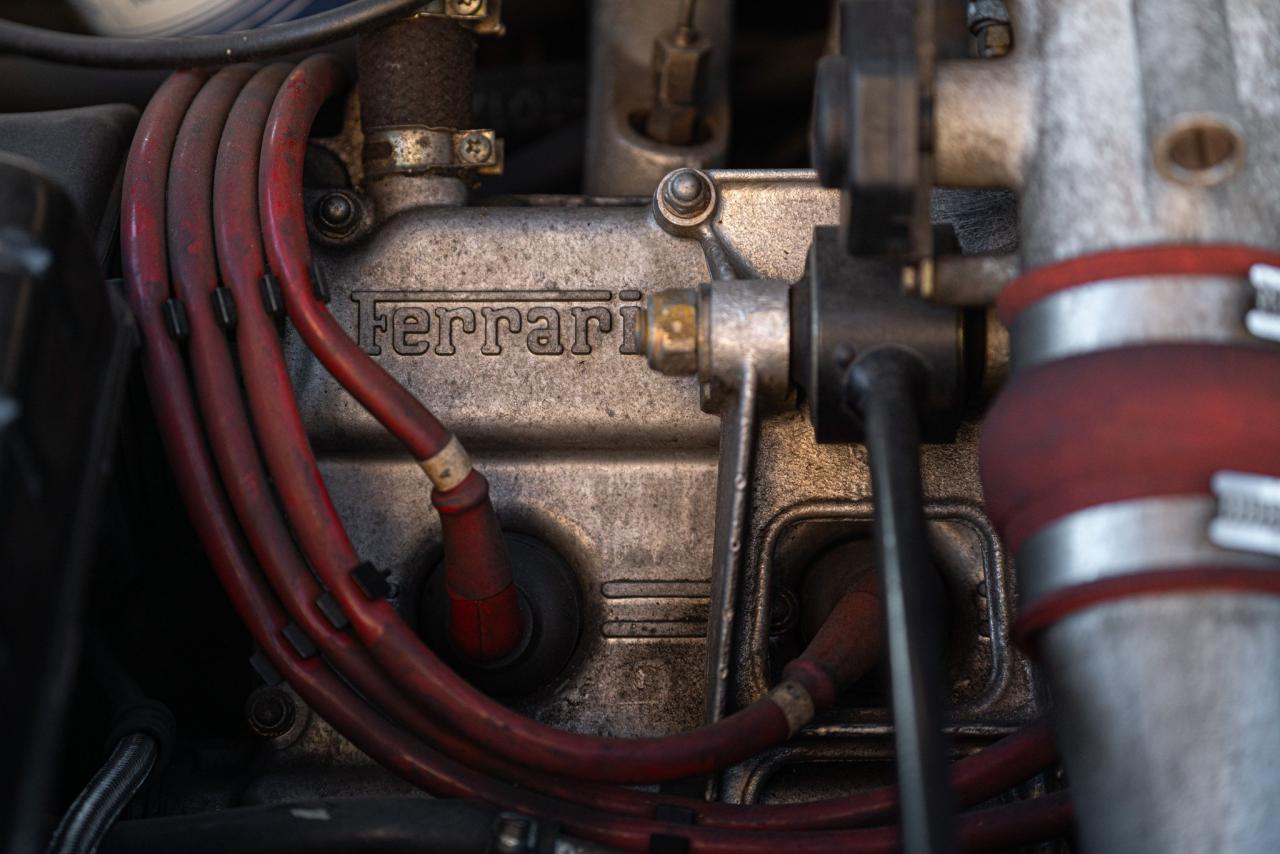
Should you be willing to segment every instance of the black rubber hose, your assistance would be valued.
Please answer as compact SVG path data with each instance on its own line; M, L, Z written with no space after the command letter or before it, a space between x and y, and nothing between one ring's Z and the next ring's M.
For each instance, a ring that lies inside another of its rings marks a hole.
M381 128L417 125L435 128L471 129L476 45L474 34L454 21L436 17L421 17L398 22L367 33L358 41L357 58L362 127L367 131Z
M207 813L119 822L104 842L102 854L168 854L179 851L185 854L340 854L359 854L365 852L416 854L483 854L491 850L498 813L494 808L475 802L425 799L420 797L331 799L226 809Z
M118 38L60 32L0 19L0 53L17 54L61 63L108 68L179 68L233 64L306 50L342 39L416 11L425 5L425 0L354 0L337 8L300 19L230 33L159 38Z
M146 732L132 732L119 740L106 762L72 804L60 822L45 854L93 854L123 809L145 783L159 755L158 741Z
M851 366L845 376L845 403L862 417L873 491L874 529L886 619L903 847L907 854L943 854L956 848L956 832L951 809L942 721L941 694L943 679L939 626L944 622L937 593L937 578L929 557L920 469L920 400L928 383L924 360L910 349L884 345L864 352Z

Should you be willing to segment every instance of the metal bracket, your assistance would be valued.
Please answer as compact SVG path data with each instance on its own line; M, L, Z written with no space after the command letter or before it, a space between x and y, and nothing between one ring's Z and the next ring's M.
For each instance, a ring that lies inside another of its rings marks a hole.
M935 50L935 21L933 3L920 0L914 3L895 0L843 0L841 7L841 52L824 57L818 65L811 140L813 160L823 186L842 189L841 240L854 255L885 256L912 263L933 255L933 240L929 219L932 178L931 143L925 139L930 126Z
M432 0L417 15L445 17L465 25L478 34L500 36L505 33L505 27L501 21L501 0Z
M669 172L659 184L653 196L652 209L655 220L664 231L678 238L696 240L702 249L707 263L709 274L713 280L758 279L760 275L753 265L732 247L716 228L719 200L718 189L712 177L703 171L688 167Z
M706 720L711 723L725 715L729 690L728 678L738 594L749 529L748 512L754 455L762 408L786 401L789 390L790 318L789 283L775 280L733 280L704 284L698 289L677 289L650 295L646 313L644 340L650 367L670 375L698 375L703 410L719 412L722 418L717 484L707 671Z
M364 168L366 176L373 177L390 174L411 175L438 172L450 174L465 170L474 170L480 174L491 175L502 174L504 151L502 142L491 129L458 130L420 126L403 126L377 129L366 134L364 145Z

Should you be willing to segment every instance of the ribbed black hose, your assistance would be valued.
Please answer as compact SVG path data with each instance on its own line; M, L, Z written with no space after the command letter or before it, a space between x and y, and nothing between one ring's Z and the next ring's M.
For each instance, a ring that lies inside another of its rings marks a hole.
M159 755L159 743L149 733L135 732L124 736L117 743L106 762L76 799L61 820L47 849L47 854L91 854L97 850L102 840L121 812L146 781Z
M399 17L411 14L425 5L425 0L354 0L336 8L300 19L232 33L159 38L116 38L68 33L0 20L0 53L10 53L69 64L109 68L178 68L232 64L306 50L345 38Z
M922 357L903 347L885 346L870 349L857 358L846 375L845 393L847 404L861 415L872 481L875 537L886 618L903 847L907 854L944 854L955 849L955 825L952 816L942 724L941 696L943 681L939 627L944 620L937 594L937 578L929 557L920 469L920 400L927 376Z

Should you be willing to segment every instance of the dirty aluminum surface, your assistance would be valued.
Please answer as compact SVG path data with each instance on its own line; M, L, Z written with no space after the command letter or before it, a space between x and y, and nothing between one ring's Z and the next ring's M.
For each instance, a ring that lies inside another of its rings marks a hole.
M1006 58L981 62L959 61L940 65L935 116L938 183L954 186L1003 186L1021 190L1023 269L1083 254L1134 245L1223 241L1280 249L1274 225L1280 218L1280 194L1267 190L1280 184L1280 87L1273 68L1280 37L1280 5L1270 0L1080 0L1070 3L1020 0L1008 3L1016 34L1015 48ZM1224 129L1239 144L1223 162L1191 173L1168 168L1170 139L1185 131Z
M701 410L697 378L661 376L636 351L636 315L650 291L699 285L709 278L701 246L663 232L647 206L422 209L397 216L367 238L316 249L316 263L332 294L329 309L359 342L459 435L488 479L503 524L546 541L566 559L583 585L583 627L575 657L557 683L513 705L546 722L575 731L627 735L671 733L702 723L720 419ZM792 585L821 548L843 537L869 537L870 483L862 447L815 445L811 427L792 402L761 420L750 493L733 643L724 689L732 707L767 691L770 662L769 601L776 585ZM956 596L965 644L953 663L953 731L987 738L1036 716L1040 705L1026 660L1008 646L1007 626L1012 606L1012 577L981 513L974 427L955 444L924 449L925 490ZM438 557L438 524L429 502L429 486L410 458L329 378L290 331L285 340L299 399L335 501L363 557L392 572L402 613L415 620L422 581ZM816 186L810 173L713 172L721 196L716 232L767 278L793 280L801 276L813 226L838 221L837 196ZM840 710L808 730L786 753L799 762L811 747L852 757L887 733L887 712L875 707ZM364 768L357 753L335 736L311 734L290 750L339 752L348 767ZM749 796L730 775L724 798ZM271 774L290 776L284 760Z

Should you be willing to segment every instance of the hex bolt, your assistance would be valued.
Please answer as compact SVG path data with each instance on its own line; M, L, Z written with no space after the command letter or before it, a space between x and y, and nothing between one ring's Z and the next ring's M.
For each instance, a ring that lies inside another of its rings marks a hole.
M479 131L473 131L466 134L459 144L459 152L463 160L467 163L477 165L487 164L492 158L494 148L492 140L485 134Z
M248 724L255 733L265 738L276 738L288 732L295 722L297 712L293 697L287 692L277 687L263 686L254 691L246 701L245 712Z
M705 210L711 198L710 191L701 175L694 169L685 168L674 171L667 179L664 190L664 201L675 212L684 217L693 217Z
M1239 127L1228 117L1207 113L1179 117L1154 140L1153 153L1157 168L1168 178L1193 186L1212 186L1225 180L1237 172L1244 158L1246 145Z
M335 237L347 236L355 230L360 220L360 212L357 204L347 192L335 191L326 194L318 203L315 210L316 222L319 229L328 236Z
M499 816L494 827L494 841L493 850L502 854L522 854L532 849L533 822L527 816L511 813L505 813Z

